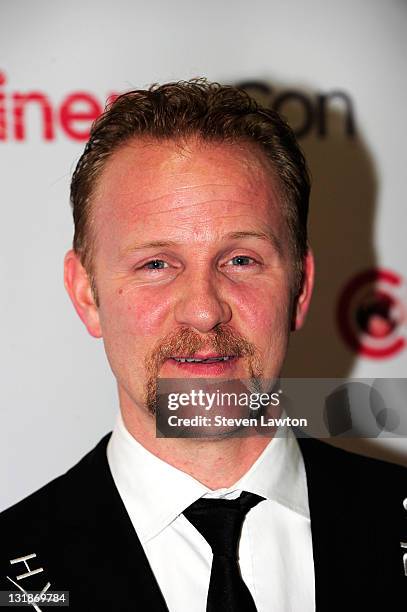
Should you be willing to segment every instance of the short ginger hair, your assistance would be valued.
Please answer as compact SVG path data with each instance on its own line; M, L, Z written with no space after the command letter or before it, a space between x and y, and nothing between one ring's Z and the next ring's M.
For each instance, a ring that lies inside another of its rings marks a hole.
M146 137L156 141L173 139L177 140L197 136L206 142L254 143L261 149L268 159L281 192L291 241L296 272L296 291L301 287L304 260L307 250L307 223L310 189L310 179L305 159L291 128L275 111L260 105L243 90L233 86L210 82L205 79L194 79L152 86L148 89L133 90L119 96L108 105L103 113L92 125L89 139L74 171L71 184L71 203L73 211L74 229L73 247L90 277L93 289L96 289L93 276L93 255L95 238L92 234L92 198L99 177L113 152L131 140Z

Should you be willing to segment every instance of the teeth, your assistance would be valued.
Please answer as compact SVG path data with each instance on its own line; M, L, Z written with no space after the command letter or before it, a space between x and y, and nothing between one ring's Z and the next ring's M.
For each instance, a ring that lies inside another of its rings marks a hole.
M190 358L178 358L174 357L173 359L178 362L181 363L209 363L223 361L227 361L231 359L233 357L229 356L224 356L226 357L218 357L202 359Z

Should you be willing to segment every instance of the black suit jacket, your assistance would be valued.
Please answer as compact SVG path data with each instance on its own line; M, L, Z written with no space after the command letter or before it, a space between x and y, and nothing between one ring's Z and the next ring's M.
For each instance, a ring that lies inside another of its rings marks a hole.
M10 578L28 591L40 590L50 581L52 590L70 591L70 610L126 612L146 611L165 612L167 607L137 536L113 481L106 458L107 434L97 446L69 471L0 515L0 590L17 590ZM404 610L407 606L407 577L404 571L402 542L407 542L407 512L402 503L407 496L407 469L346 452L312 439L299 439L307 475L315 568L316 610L327 612L349 610ZM37 555L25 561L9 562L33 554ZM17 581L15 577L30 574ZM41 567L43 571L31 574Z

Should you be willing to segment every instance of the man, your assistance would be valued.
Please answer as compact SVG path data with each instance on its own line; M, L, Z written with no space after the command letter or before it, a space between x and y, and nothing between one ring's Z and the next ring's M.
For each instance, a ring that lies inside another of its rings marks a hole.
M71 194L75 227L74 248L65 257L65 285L79 315L92 336L103 339L110 365L117 380L121 415L111 437L107 436L73 469L1 515L1 584L3 590L69 591L71 610L260 611L366 609L396 609L406 592L402 542L407 541L403 500L407 495L404 469L343 452L309 438L226 435L191 439L156 437L157 379L269 380L280 376L291 332L303 326L313 287L313 258L307 243L309 181L304 159L288 126L272 111L259 107L243 91L197 80L132 92L119 97L96 123L73 176Z

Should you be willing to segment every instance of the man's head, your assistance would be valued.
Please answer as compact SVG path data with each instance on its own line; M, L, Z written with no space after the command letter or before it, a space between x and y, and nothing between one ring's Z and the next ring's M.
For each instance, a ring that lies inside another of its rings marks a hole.
M308 210L309 182L304 159L288 126L272 111L261 108L241 90L200 81L167 84L147 91L134 91L119 97L93 126L90 139L74 173L71 194L75 225L74 249L66 257L65 283L76 308L92 335L103 336L108 357L124 400L140 406L156 376L234 376L241 378L278 375L284 360L290 329L300 326L307 310L312 282L312 259L307 247L306 223ZM193 356L199 361L209 356L217 361L187 364L176 360Z

